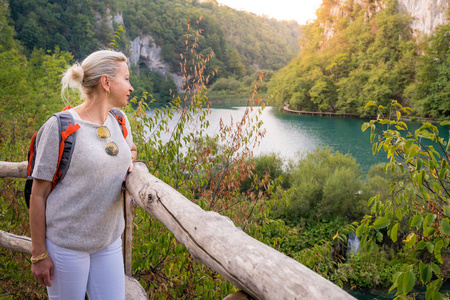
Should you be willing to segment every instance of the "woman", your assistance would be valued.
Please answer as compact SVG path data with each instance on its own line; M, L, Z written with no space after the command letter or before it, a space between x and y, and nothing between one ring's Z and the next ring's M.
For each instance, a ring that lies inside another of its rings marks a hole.
M121 185L127 173L131 171L132 163L136 158L136 148L133 143L130 127L127 119L126 124L128 134L125 140L120 124L109 110L114 107L124 107L133 89L129 81L129 72L126 58L122 53L106 50L91 53L84 61L69 68L62 78L62 92L63 98L68 88L78 88L85 99L83 103L69 111L80 128L76 132L76 141L68 170L64 178L52 189L51 182L55 173L58 158L59 140L59 131L56 117L52 117L42 126L37 137L37 153L34 170L32 176L34 178L30 201L30 223L32 242L32 273L36 280L47 288L50 299L84 299L87 292L90 299L124 299L125 294L121 236L124 227L123 204L120 200ZM113 145L114 151L110 151L109 145Z

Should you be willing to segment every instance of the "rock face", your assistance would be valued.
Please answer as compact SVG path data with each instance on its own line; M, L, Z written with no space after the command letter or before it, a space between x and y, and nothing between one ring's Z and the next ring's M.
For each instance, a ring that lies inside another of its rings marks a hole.
M446 23L446 11L449 6L449 0L397 0L398 8L407 13L414 18L411 24L411 28L414 30L415 34L419 34L423 33L428 34L432 32L437 26ZM368 18L373 13L375 13L383 8L382 1L374 0L353 0L351 6L356 4L368 8ZM329 13L330 16L337 17L346 15L344 7L349 4L347 0L334 0L334 5L331 6ZM325 37L328 38L334 34L334 29L331 23L323 24L325 31Z
M437 25L444 24L446 23L446 19L445 14L449 4L449 0L398 0L398 5L399 9L407 11L411 16L415 18L411 25L412 29L416 32L419 32L429 34L435 29Z
M148 68L154 71L157 71L161 73L167 78L167 74L172 77L176 84L179 92L182 92L183 78L175 73L170 72L169 66L164 62L161 56L161 48L154 43L154 39L148 35L136 37L131 43L130 46L131 57L128 58L131 65L135 66L144 64ZM106 22L107 26L112 30L114 30L113 25L113 21L118 24L124 24L123 15L119 11L113 17L109 8L106 9L106 20L102 19L101 15L97 12L96 20L97 26L100 26L101 22Z
M154 39L150 35L145 35L136 37L131 43L131 56L130 60L131 64L135 66L143 64L153 71L157 71L161 72L165 76L170 75L174 80L180 92L183 81L182 77L176 74L169 71L169 67L163 60L161 56L161 48L154 43Z
M123 25L124 23L122 13L118 12L117 12L115 16L112 16L109 8L106 8L106 19L105 19L101 16L99 12L96 13L96 26L97 28L100 27L102 22L106 22L107 26L112 30L114 30L113 25L113 21L119 24Z

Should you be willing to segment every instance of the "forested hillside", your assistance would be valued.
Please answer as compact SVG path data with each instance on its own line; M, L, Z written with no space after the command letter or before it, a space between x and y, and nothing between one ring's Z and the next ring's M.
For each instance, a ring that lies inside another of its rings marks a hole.
M439 26L428 38L422 35L413 35L410 25L412 20L405 11L398 11L397 1L350 1L341 8L341 13L337 15L332 14L332 7L336 1L332 0L324 0L315 22L306 26L300 54L275 76L269 86L269 92L274 95L272 103L278 104L289 103L291 108L301 110L352 113L360 116L375 112L364 110L365 105L369 100L387 106L393 99L404 105L412 106L421 117L446 118L450 116L450 45L449 24Z
M23 45L28 56L35 49L54 50L57 45L62 51L72 52L75 59L81 59L94 50L107 46L113 35L113 31L123 22L125 30L121 42L121 48L129 54L130 42L138 36L150 35L158 46L162 48L161 53L163 59L173 72L179 71L180 54L185 52L185 34L190 23L192 33L199 29L203 30L202 37L198 42L198 51L204 54L214 52L215 56L209 63L209 70L219 66L217 77L229 77L240 78L261 69L276 70L286 65L296 54L299 48L297 43L300 30L300 26L295 22L278 21L235 10L224 6L219 6L214 0L206 1L166 0L111 0L98 2L90 0L70 1L32 0L9 0L12 22L18 39ZM211 83L215 80L212 76Z

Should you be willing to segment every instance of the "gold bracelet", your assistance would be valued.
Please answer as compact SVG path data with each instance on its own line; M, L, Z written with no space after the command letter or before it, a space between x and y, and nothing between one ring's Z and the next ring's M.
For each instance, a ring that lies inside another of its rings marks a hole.
M30 259L32 264L34 264L43 260L44 260L49 257L49 255L48 251L47 251L35 258L31 257L31 259Z

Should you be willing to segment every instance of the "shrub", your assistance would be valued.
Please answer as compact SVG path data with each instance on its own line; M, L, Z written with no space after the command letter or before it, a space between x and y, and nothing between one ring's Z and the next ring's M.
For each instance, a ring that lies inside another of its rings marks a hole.
M283 159L279 157L274 153L272 154L267 154L258 156L250 159L248 164L254 163L254 168L251 175L241 182L240 189L243 193L250 191L253 187L255 182L257 182L262 178L268 176L268 179L276 185L274 186L280 186L285 189L289 187L289 174L283 170L284 164Z
M356 219L364 214L366 209L366 205L365 200L367 197L362 179L362 172L354 157L348 154L344 155L338 152L333 152L333 148L327 147L319 148L312 152L307 154L295 167L291 175L290 200L291 202L289 207L287 207L286 214L291 217L309 217L314 216L320 218L327 218L339 216L352 220Z
M240 88L241 88L241 83L237 80L233 78L219 78L210 88L211 91L235 91Z

